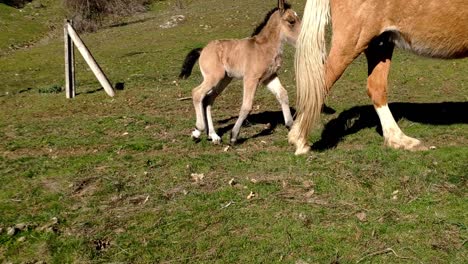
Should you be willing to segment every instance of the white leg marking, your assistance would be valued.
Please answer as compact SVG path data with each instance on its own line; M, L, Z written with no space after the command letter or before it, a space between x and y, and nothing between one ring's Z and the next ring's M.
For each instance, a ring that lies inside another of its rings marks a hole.
M385 105L380 107L376 108L376 111L379 117L382 127L384 139L384 143L389 146L395 148L399 149L416 150L421 150L426 148L421 145L421 142L417 139L406 136L401 130L395 120L388 106L389 105Z
M289 128L291 128L293 121L289 106L289 101L287 92L282 85L278 77L277 77L270 81L267 85L268 90L274 94L281 105L282 110L285 123L285 125Z
M212 141L213 144L219 144L221 143L221 139L217 134L215 131L214 127L211 113L211 109L212 105L208 105L206 108L206 114L208 126L208 136Z

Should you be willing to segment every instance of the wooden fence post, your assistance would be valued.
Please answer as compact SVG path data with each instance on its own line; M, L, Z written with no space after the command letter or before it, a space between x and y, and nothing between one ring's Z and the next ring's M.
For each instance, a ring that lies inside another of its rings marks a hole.
M74 53L74 47L73 42L68 34L68 28L67 26L70 22L71 26L73 22L69 20L65 20L64 32L65 54L65 81L66 85L65 89L67 98L74 98L76 93L75 88L75 73L74 68L75 70Z
M115 95L114 89L112 87L106 76L88 49L74 29L72 25L68 21L65 23L66 41L73 42L76 46L78 50L91 69L98 80L108 95L112 97ZM67 68L65 72L68 72L69 65ZM70 64L70 61L68 61L68 64ZM67 60L65 63L67 65ZM73 79L74 82L74 76Z

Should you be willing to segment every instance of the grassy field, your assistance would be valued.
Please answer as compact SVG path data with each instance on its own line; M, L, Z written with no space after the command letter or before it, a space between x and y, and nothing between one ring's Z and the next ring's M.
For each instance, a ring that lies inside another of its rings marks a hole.
M313 150L309 155L296 157L292 146L288 145L279 105L266 89L258 89L253 112L241 132L240 145L226 149L227 145L215 146L205 139L195 144L189 137L195 121L191 100L183 100L201 80L198 69L188 81L177 82L176 77L187 51L218 38L247 37L276 1L187 0L184 9L178 9L172 1L158 1L150 11L83 37L112 82L124 83L124 89L111 98L106 95L81 58L77 58L77 98L67 101L64 92L54 93L63 83L63 38L61 34L61 7L50 0L40 11L45 15L39 22L22 24L29 16L0 4L0 154L0 263L218 263L466 263L468 256L467 246L468 202L467 196L468 142L468 64L467 60L444 61L422 58L396 51L390 78L390 106L404 132L436 148L430 151L412 152L384 148L376 116L365 91L367 66L363 58L358 59L335 86L326 104L335 111L322 115L323 126L310 136ZM214 106L215 125L226 143L241 104L241 82L232 83ZM289 93L292 107L295 99L293 49L288 46L280 76ZM159 27L175 15L184 15L186 19L176 27L167 29ZM291 1L298 13L302 13L305 0ZM17 33L6 36L4 28Z

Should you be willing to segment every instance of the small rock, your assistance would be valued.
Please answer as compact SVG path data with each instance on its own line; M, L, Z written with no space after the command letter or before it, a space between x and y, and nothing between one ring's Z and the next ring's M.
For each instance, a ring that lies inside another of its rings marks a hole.
M367 216L365 212L360 212L356 214L356 216L361 222L365 222L367 220Z
M305 181L303 183L304 188L308 188L306 189L313 187L314 187L314 182L309 180Z
M306 193L305 194L304 196L307 198L310 198L314 195L315 191L316 190L312 189L310 190Z
M232 186L236 185L237 183L233 177L229 182L229 185Z
M435 150L436 148L436 146L430 146L429 149L431 150Z
M203 181L204 177L204 174L193 173L192 172L191 177L196 183L202 182L200 181Z
M59 222L57 217L53 217L52 219L51 217L51 224L54 225L58 224L58 222Z
M247 197L248 200L252 199L252 198L256 197L256 192L255 194L252 190L249 195Z
M26 229L27 227L27 225L23 223L18 223L20 224L16 224L15 227L17 229L20 231L22 231Z
M24 242L26 239L26 237L21 237L16 240L19 242Z
M15 235L17 231L16 228L12 227L9 227L7 230L7 235L9 236L13 236Z

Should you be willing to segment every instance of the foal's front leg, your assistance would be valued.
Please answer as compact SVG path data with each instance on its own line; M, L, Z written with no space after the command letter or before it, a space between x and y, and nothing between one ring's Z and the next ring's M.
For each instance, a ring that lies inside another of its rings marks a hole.
M235 144L237 140L241 127L244 121L252 109L253 100L257 87L259 83L258 79L252 78L244 78L243 101L241 108L238 118L232 130L231 134L231 138L230 140L231 144Z
M288 93L287 92L282 85L278 77L276 75L271 81L266 84L269 91L273 93L277 99L281 106L285 123L286 127L290 129L293 123L293 119L291 113L289 105Z

